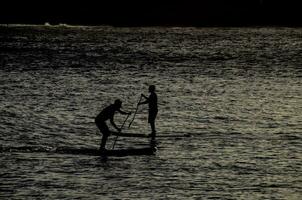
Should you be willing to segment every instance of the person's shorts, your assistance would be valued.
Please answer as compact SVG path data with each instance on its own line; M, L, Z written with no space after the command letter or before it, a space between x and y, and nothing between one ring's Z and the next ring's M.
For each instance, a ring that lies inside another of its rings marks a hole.
M96 124L102 134L108 136L110 135L110 132L108 127L106 123L101 121L95 121Z

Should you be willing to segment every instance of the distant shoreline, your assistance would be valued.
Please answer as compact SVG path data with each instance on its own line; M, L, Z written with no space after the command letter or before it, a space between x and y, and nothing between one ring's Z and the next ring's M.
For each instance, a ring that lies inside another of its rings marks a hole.
M44 23L46 24L27 23L21 24L23 23L12 23L10 24L0 23L0 27L27 27L31 26L56 27L67 27L65 28L72 27L98 27L119 28L147 28L151 27L166 28L302 28L302 25L209 25L199 26L179 25L120 25L100 24L67 24L63 23L55 24Z

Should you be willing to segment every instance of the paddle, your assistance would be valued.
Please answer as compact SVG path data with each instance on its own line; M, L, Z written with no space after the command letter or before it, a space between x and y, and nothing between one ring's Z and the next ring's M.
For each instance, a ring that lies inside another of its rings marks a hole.
M121 132L123 128L125 123L129 117L131 115L129 114L128 114L122 125L120 129L121 129ZM118 136L116 136L112 149L114 149L114 147L118 138Z
M132 120L129 124L128 128L130 128L131 125L135 118L136 114L138 110L139 103L141 102L142 96L140 96L140 98L137 104L137 106L134 114Z

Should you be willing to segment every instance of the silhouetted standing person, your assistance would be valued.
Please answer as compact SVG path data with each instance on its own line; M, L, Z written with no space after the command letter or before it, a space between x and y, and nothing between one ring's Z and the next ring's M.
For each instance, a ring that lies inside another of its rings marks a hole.
M144 94L140 95L146 99L146 100L142 102L141 101L138 105L144 104L148 104L149 106L148 123L150 123L151 129L152 130L151 134L152 140L154 140L156 135L155 122L156 117L158 112L157 98L157 94L155 92L155 87L154 85L150 85L149 88L149 93L150 93L149 97L146 97Z
M95 122L101 133L103 134L101 143L100 147L100 151L104 151L106 150L105 148L107 139L110 134L110 131L106 123L107 120L110 120L111 123L115 129L119 132L122 130L115 125L113 118L114 120L114 115L116 111L124 115L129 115L132 113L130 112L125 112L121 110L122 103L118 98L114 103L105 108L99 113L95 119Z

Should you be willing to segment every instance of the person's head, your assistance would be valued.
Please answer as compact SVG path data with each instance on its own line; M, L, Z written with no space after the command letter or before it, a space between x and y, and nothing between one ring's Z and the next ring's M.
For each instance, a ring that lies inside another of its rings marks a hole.
M154 92L155 90L155 85L150 85L149 88L149 92Z
M122 102L118 99L116 99L114 103L114 104L117 108L121 108L122 104Z

